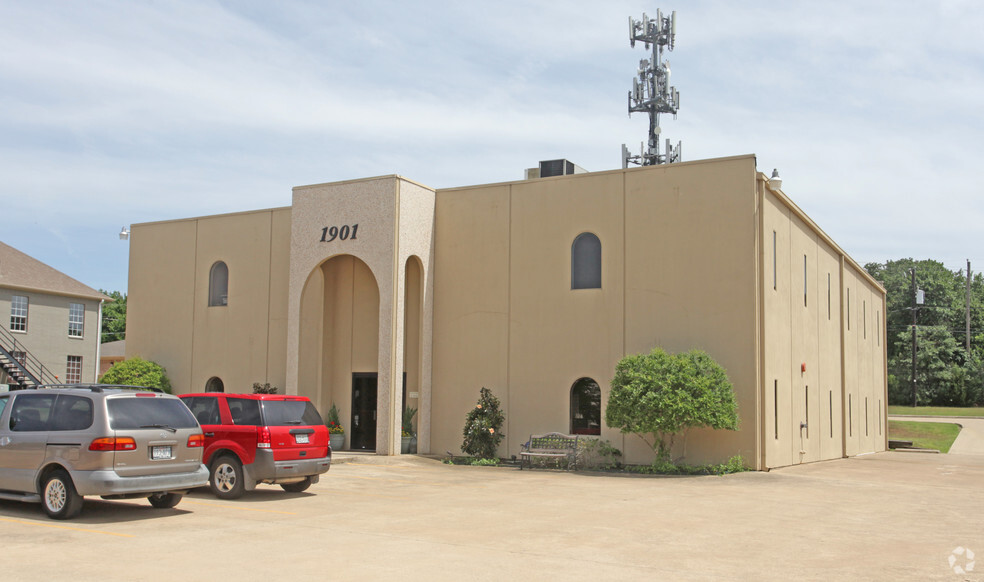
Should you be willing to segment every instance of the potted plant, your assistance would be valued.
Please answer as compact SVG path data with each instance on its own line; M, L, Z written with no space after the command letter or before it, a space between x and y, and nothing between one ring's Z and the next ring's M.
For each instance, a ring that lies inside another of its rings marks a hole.
M416 435L413 426L413 419L418 409L409 407L403 409L402 427L401 454L416 453L415 446Z
M325 423L329 432L331 450L336 451L341 450L344 444L345 433L344 429L340 423L339 418L338 410L335 404L333 403L327 414L327 418Z

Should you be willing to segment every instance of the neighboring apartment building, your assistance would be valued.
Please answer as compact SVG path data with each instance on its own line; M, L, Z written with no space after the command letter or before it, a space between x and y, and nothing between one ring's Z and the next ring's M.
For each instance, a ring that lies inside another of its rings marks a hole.
M672 353L701 347L725 367L735 387L742 425L739 431L692 430L687 442L687 462L720 462L741 453L750 467L763 469L887 449L887 402L884 289L760 172L753 155L436 190L393 176L293 188L292 207L132 225L126 356L140 356L165 365L177 393L208 390L247 392L255 381L311 397L322 412L337 404L348 435L346 447L398 454L402 407L418 407L418 449L423 453L459 452L465 413L474 406L482 386L501 399L506 421L501 456L516 455L530 434L554 431L598 435L624 451L626 463L649 463L653 454L638 438L607 427L602 420L615 365L622 357L661 346Z
M96 381L99 361L99 342L102 303L112 299L97 291L0 241L0 385L12 386L59 382L68 383Z

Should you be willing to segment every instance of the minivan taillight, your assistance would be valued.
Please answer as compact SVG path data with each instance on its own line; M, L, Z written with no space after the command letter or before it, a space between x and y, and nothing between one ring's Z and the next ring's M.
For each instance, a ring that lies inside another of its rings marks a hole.
M136 443L134 439L130 437L101 437L93 440L89 447L89 451L130 451L136 449Z
M260 428L257 438L257 448L271 448L272 439L271 434L269 427L265 426Z
M187 448L195 448L204 446L204 435L199 433L190 435L187 444Z

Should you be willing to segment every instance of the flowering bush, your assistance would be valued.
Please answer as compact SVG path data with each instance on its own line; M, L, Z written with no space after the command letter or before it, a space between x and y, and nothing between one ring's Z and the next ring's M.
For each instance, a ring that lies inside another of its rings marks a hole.
M480 397L477 406L467 413L463 434L464 438L462 449L464 453L483 459L492 459L497 458L497 448L504 435L499 431L504 422L504 416L499 408L500 402L488 389L483 387L480 391Z
M409 408L404 408L402 416L402 424L401 428L403 437L414 437L416 434L413 425L413 420L417 412L417 408L407 407Z
M330 434L345 434L344 428L341 425L339 419L337 407L333 403L327 414L326 425Z

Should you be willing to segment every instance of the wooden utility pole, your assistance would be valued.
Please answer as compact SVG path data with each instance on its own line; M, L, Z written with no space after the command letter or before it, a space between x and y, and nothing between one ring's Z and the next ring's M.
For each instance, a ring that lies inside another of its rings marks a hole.
M971 329L970 300L971 302L971 264L969 258L967 261L967 273L966 296L966 350L969 356L970 351Z
M911 373L912 383L912 407L917 407L917 370L916 366L917 348L917 333L916 329L917 319L917 302L916 271L914 266L911 271L912 279L912 369Z

